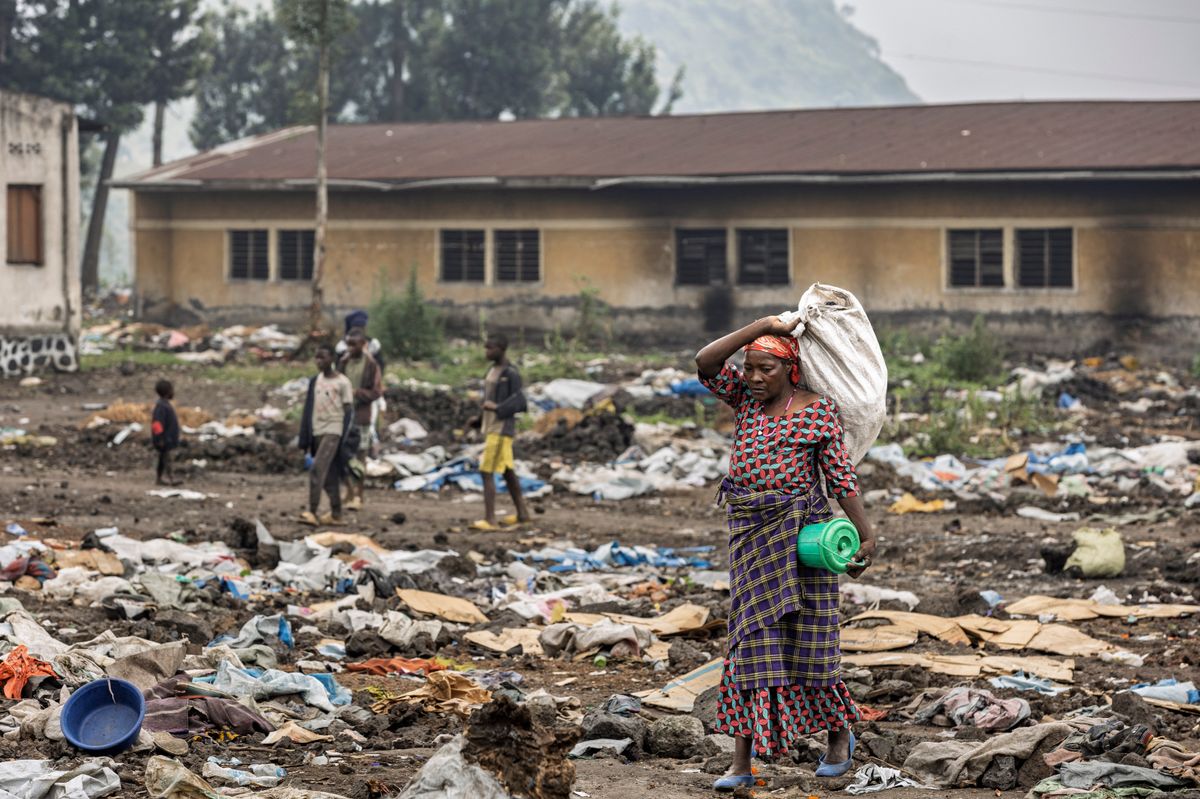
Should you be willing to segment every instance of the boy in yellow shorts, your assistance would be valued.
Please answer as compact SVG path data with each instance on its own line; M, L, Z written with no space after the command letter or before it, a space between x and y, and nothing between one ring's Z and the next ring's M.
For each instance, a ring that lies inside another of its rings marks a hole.
M492 364L485 378L481 420L481 431L485 438L485 447L480 466L485 502L485 519L474 523L474 528L481 530L499 530L496 518L496 490L494 474L501 472L518 513L503 519L507 525L529 522L530 518L517 475L514 470L513 441L517 414L526 410L527 402L522 390L522 382L518 369L507 360L508 341L504 334L491 334L485 344L485 355Z

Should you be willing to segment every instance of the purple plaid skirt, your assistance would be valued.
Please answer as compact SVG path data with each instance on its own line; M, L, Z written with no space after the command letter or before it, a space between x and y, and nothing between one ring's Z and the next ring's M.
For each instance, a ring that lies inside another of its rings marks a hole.
M727 507L730 534L729 549L731 600L728 643L729 658L736 667L738 688L745 690L789 686L829 687L840 683L840 657L838 576L828 571L801 566L796 550L796 538L803 525L824 521L831 516L827 500L817 488L804 495L775 491L752 491L724 481L719 497Z
M726 479L718 496L728 510L731 602L727 658L723 670L716 729L730 735L751 737L754 754L769 758L791 749L796 738L818 732L843 730L859 719L859 712L840 677L840 631L838 575L801 565L796 550L796 538L803 525L824 521L832 516L827 500L817 488L804 495L739 488Z

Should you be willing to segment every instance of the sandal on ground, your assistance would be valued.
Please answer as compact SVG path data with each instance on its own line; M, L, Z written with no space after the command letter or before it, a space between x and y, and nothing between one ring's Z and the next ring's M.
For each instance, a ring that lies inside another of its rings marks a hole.
M755 783L755 778L754 774L734 775L727 774L717 779L713 784L713 789L719 792L732 792L741 787L753 787Z
M319 519L320 524L325 525L340 525L344 522L341 516L335 516L331 513L325 513L320 516Z
M856 741L854 734L851 732L849 744L849 756L844 762L833 764L827 763L823 754L819 758L819 765L815 772L817 777L840 777L850 770L853 764L853 758Z
M479 520L471 524L471 528L478 531L491 532L500 530L500 527L486 520Z
M298 518L300 523L314 527L321 523L316 515L308 510L300 514Z

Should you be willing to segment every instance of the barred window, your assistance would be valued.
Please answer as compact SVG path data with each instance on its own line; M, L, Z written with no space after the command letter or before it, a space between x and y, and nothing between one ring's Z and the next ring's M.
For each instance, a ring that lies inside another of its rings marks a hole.
M313 277L315 244L315 230L279 230L278 235L278 264L280 280L310 281Z
M738 249L738 284L743 285L786 285L790 282L789 257L789 237L787 229L741 229L737 231Z
M681 285L723 285L727 279L727 234L724 228L712 228L708 229L676 229L676 284Z
M947 246L949 262L949 287L1004 287L1003 260L1003 231L999 229L976 229L972 230L947 230Z
M1036 287L1073 288L1073 230L1069 228L1052 228L1048 229L1016 229L1017 284L1022 287Z
M440 238L441 246L441 280L448 282L485 282L485 234L484 230L464 229L462 230L442 230Z
M540 278L540 232L536 229L522 229L518 230L494 230L495 278L497 282L537 282Z
M251 230L229 230L230 258L230 279L265 280L269 279L268 233L267 229L255 229Z

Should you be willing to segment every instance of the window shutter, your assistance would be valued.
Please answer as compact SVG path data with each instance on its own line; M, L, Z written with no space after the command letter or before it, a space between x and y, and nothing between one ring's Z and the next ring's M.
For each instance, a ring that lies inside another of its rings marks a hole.
M443 282L485 282L485 234L483 230L471 229L441 231L441 274Z
M268 231L263 229L230 231L230 278L237 279L267 280L269 275Z
M949 230L947 243L949 266L949 286L954 287L1004 287L1003 262L1003 231L999 229L974 229L970 230Z
M540 237L538 229L525 229L521 230L498 230L494 232L494 239L497 282L535 282L539 280L540 250Z
M1064 287L1069 288L1073 286L1073 231L1069 228L1048 230L1048 285L1052 287Z
M311 280L314 272L315 231L307 230L281 230L278 236L279 276L280 280Z
M738 239L738 284L743 285L785 285L789 283L789 238L787 229L748 229L737 231Z
M979 238L979 285L985 287L1004 287L1003 260L1003 230L979 230L978 234Z
M726 281L726 230L721 228L710 229L680 229L676 231L676 284L681 285L723 285Z
M1017 245L1017 268L1018 284L1023 287L1042 288L1046 287L1069 288L1073 286L1073 232L1071 228L1054 228L1050 229L1020 229L1016 231Z
M43 261L42 199L40 186L9 185L6 192L6 212L7 216L6 231L6 260L10 263L42 265Z

